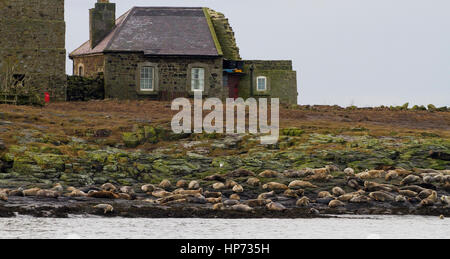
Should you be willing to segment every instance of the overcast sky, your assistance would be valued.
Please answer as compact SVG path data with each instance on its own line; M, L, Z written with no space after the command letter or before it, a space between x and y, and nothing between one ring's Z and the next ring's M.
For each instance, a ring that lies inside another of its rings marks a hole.
M298 75L299 104L356 105L361 106L415 104L425 105L432 103L439 106L450 105L450 1L444 0L239 0L111 0L117 3L117 17L134 6L181 6L210 7L225 14L229 18L236 35L243 59L292 59ZM93 7L96 0L66 0L66 46L68 54L88 39L89 35L88 18L88 9ZM67 73L72 74L72 63L68 58Z

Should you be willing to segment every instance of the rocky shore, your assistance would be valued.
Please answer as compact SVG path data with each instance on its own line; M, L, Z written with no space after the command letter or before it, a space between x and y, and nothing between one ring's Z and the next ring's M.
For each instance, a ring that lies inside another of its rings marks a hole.
M128 186L118 186L108 183L98 187L93 186L80 188L68 187L57 184L51 189L32 188L28 189L0 189L0 217L12 217L18 215L30 215L40 217L67 217L71 215L91 215L159 218L163 217L242 218L299 218L322 217L341 214L370 215L421 215L450 216L450 171L422 170L408 171L401 168L387 171L375 170L354 174L354 170L348 167L344 171L345 177L335 178L331 174L340 169L329 166L321 169L308 169L301 171L287 171L283 173L267 170L257 175L249 170L239 169L224 175L212 175L198 181L179 180L175 185L168 180L164 180L158 185L151 184ZM215 182L211 185L201 186L202 180ZM264 184L256 177L273 179ZM288 185L282 183L291 180ZM307 180L315 180L315 184Z
M281 109L281 135L277 145L261 145L257 135L186 134L173 134L168 125L171 113L165 104L158 102L142 102L128 103L104 101L98 102L56 104L41 108L1 105L0 120L0 217L10 217L19 214L47 217L66 217L73 214L132 217L199 217L216 218L269 217L284 218L322 217L337 214L449 215L450 175L450 117L448 112L428 111L342 110L323 107L319 110ZM157 111L149 114L146 110Z

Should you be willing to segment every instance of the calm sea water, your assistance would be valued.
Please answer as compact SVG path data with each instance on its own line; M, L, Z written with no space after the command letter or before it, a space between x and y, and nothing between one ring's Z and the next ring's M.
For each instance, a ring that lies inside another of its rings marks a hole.
M411 238L450 238L450 219L441 220L436 217L398 216L374 216L366 217L344 216L339 218L325 219L194 219L137 219L115 218L75 217L64 219L33 218L20 216L15 218L0 219L0 238L60 238L67 239L102 238L118 238L133 239L137 238L152 239L164 238L185 239L212 239L216 238L235 239L272 239L293 238L297 239L312 238L360 238L365 239L392 238L396 239Z

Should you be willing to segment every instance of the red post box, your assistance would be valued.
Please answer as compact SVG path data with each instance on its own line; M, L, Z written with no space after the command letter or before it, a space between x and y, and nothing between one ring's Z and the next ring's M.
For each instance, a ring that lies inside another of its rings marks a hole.
M50 95L47 91L45 94L45 103L49 103L50 101Z

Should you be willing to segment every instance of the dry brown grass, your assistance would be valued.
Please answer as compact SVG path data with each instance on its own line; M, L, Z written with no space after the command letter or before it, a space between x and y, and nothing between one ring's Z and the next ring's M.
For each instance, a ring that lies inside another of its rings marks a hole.
M111 141L119 141L122 132L131 130L134 124L147 124L169 126L171 119L178 111L171 111L169 102L146 101L128 101L106 100L102 101L53 103L41 108L24 106L0 105L0 120L12 121L12 125L0 126L8 129L10 131L0 133L0 137L6 142L13 142L12 137L20 130L26 128L37 128L42 132L74 136L81 132L108 129L113 132ZM450 112L404 111L395 111L370 109L358 110L347 110L330 107L322 107L316 110L312 110L300 107L299 109L292 109L280 108L280 123L282 128L294 127L303 129L308 132L327 133L343 133L351 135L366 134L367 132L375 136L389 136L393 134L402 135L414 135L426 132L436 134L444 138L450 138ZM355 128L364 128L368 130L363 132L351 130Z

